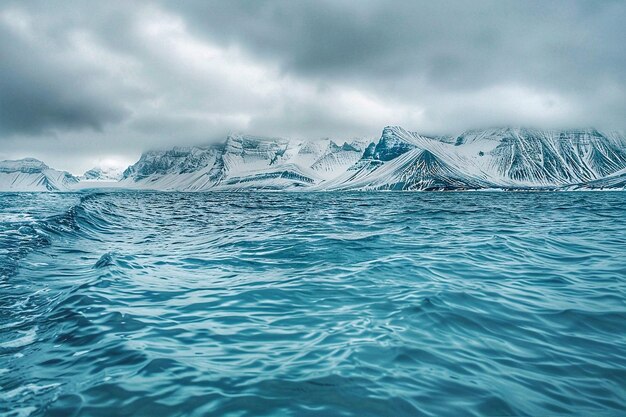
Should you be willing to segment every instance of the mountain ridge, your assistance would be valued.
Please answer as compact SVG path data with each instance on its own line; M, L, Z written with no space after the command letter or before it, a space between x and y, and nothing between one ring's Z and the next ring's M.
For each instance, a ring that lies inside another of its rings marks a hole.
M311 149L313 144L298 145L291 141L276 138L262 139L243 135L228 138L226 143L245 154L246 146L240 143L257 140L261 144L269 140L277 151L260 159L267 163L259 165L243 159L238 161L249 168L247 174L254 175L257 180L266 172L266 184L261 184L256 181L241 181L246 175L239 166L236 174L231 174L234 164L221 167L220 177L200 189L228 189L234 184L250 183L247 188L270 189L310 188L316 190L455 190L495 188L506 189L553 189L589 183L613 174L626 166L626 139L621 135L605 134L596 129L547 130L510 127L468 130L457 135L427 136L408 131L399 126L386 126L377 141L369 142L361 140L356 148L350 146L347 142L340 146L331 141L325 151L318 149L314 155L317 162L289 159L294 156L293 148L299 146L303 149ZM340 169L334 166L325 170L323 176L319 171L320 161L335 159L344 152ZM228 146L221 159L235 160ZM271 184L270 177L294 180ZM294 164L299 174L295 176Z
M34 158L24 158L17 160L10 160L0 161L0 191L4 192L23 191L69 191L74 185L78 184L79 179L66 171L61 171L51 168L43 162Z
M428 136L406 130L399 126L386 126L377 140L355 139L341 143L330 139L314 140L298 140L237 134L228 135L222 142L201 146L177 146L169 149L144 152L138 161L123 172L118 185L125 188L170 191L310 190L315 191L356 191L371 190L434 191L500 189L507 190L626 189L626 137L620 132L602 132L596 129L549 130L517 127L506 127L468 130L456 135ZM37 186L50 191L63 191L71 188L78 178L71 176L60 182L47 179L48 184ZM22 163L35 171L32 175L40 175L42 171L51 169L40 161L36 162ZM101 170L95 169L87 172L82 179L109 175ZM16 168L9 161L5 161L5 171ZM22 179L26 185L37 181L33 178ZM60 171L52 170L58 174L47 176L59 179ZM0 175L8 175L2 170L0 161Z

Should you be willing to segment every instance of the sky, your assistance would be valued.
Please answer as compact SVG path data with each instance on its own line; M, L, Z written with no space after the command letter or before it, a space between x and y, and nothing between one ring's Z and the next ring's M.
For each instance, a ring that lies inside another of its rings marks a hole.
M79 174L94 166L124 166L135 162L144 150L211 143L232 132L303 139L331 138L339 142L356 137L377 138L385 125L396 125L425 134L455 134L467 129L509 125L548 128L594 127L606 130L626 130L626 2L619 0L508 1L504 0L442 1L325 0L217 1L27 1L0 0L0 160L34 156L54 167Z

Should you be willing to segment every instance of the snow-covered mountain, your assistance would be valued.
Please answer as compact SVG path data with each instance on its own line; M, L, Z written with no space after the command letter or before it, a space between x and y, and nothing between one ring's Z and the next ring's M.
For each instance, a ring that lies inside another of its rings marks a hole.
M606 177L626 167L626 141L623 136L616 134L604 134L594 129L563 131L506 128L468 131L456 136L427 137L396 127L386 127L378 143L368 147L361 160L343 174L323 184L319 188L327 190L447 190L492 188L523 189L559 188L573 184L583 184Z
M201 147L178 147L165 151L152 151L144 153L138 162L130 167L124 172L122 181L125 186L164 190L197 191L212 189L222 190L261 189L280 190L302 188L319 184L344 172L362 157L365 143L357 140L339 145L330 140L312 141L301 141L240 135L229 135L224 143Z
M576 190L626 190L626 169L623 169L606 177L573 186L571 189Z
M33 158L27 158L19 160L12 160L0 161L0 191L67 191L78 182L77 178L65 171L59 171L51 168L41 161Z
M603 133L593 129L563 131L513 128L470 130L455 136L425 136L396 127L385 127L379 140L368 144L358 140L340 145L330 141L298 141L237 135L228 137L224 143L205 147L175 148L171 150L146 152L137 163L126 170L122 181L128 186L153 189L195 191L214 189L249 189L374 190L459 190L496 188L507 189L552 189L585 184L607 187L620 186L619 179L601 181L626 168L626 140L623 135Z
M78 178L82 181L118 181L122 178L124 169L117 168L113 167L95 167L85 172L82 176Z
M626 137L620 133L604 133L594 129L570 130L563 131L515 128L472 130L450 136L426 136L392 126L384 128L378 141L353 140L339 145L329 139L314 141L292 140L241 135L229 135L223 142L204 146L178 147L168 150L145 152L138 161L123 172L116 187L177 191L231 190L304 190L323 191L346 190L410 190L543 189L626 189ZM34 159L0 162L0 190L65 190L98 183L104 184L120 175L114 171L95 168L86 172L82 184L76 185L78 179L67 173L51 169L42 162Z

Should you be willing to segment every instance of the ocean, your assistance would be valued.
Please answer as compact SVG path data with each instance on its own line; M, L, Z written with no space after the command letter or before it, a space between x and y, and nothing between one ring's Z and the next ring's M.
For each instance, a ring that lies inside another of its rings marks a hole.
M119 191L71 193L0 193L0 415L7 416L468 416L626 416L626 192L277 193L164 193Z

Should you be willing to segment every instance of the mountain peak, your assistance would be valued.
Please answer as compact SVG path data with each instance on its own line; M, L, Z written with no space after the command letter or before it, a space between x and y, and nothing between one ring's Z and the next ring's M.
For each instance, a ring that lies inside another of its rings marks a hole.
M108 167L104 168L100 167L94 167L83 174L80 178L81 180L94 181L117 181L121 179L123 174L124 169L117 167Z
M520 189L579 187L605 187L622 184L622 173L617 180L598 181L626 169L626 138L619 132L607 134L592 128L563 130L546 130L518 127L502 127L468 130L456 136L422 136L398 126L385 126L377 141L340 141L327 138L322 140L294 140L238 134L229 134L224 141L204 146L175 147L167 150L145 152L138 161L124 172L121 186L168 190L197 191L215 189L266 189L279 190L312 187L331 190L392 189L422 190L491 188ZM52 169L38 159L26 158L21 160L0 162L0 187L50 190L63 189L75 178L66 173ZM83 174L82 180L116 180L120 172L96 167Z
M16 171L25 172L40 172L44 170L50 168L43 162L35 158L28 157L23 159L15 160L10 160L0 161L0 169L4 172Z
M25 158L17 160L12 160L0 161L0 191L68 191L72 185L78 182L78 179L67 172L53 169L40 160L33 158Z

